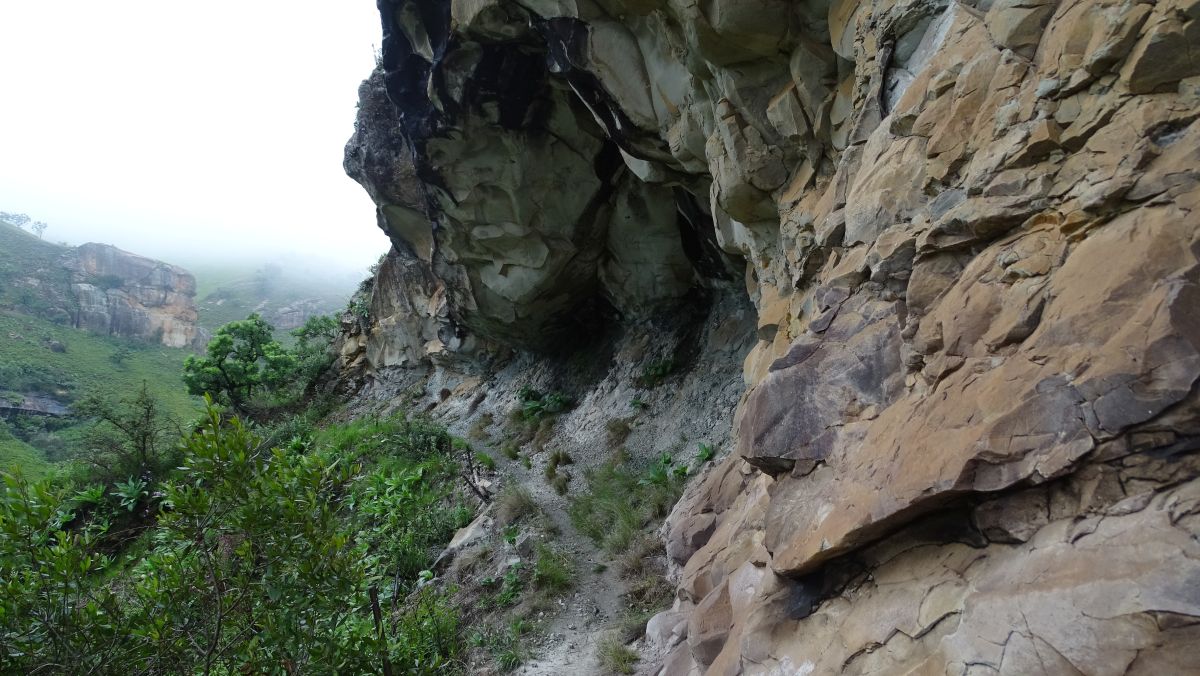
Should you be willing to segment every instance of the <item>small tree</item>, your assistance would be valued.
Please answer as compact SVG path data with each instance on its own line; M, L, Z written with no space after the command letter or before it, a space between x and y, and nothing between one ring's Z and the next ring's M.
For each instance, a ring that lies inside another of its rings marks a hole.
M174 443L181 435L180 426L160 409L144 381L139 391L131 397L116 400L95 396L86 397L73 407L77 415L95 419L96 424L87 434L85 449L80 454L81 459L94 467L103 481L110 483L131 478L143 479L148 483L156 481L172 466Z
M18 227L23 227L30 222L30 218L27 214L16 213L0 212L0 219Z
M340 324L332 315L317 315L308 318L303 326L293 330L290 334L298 339L294 350L297 375L305 387L311 385L332 362L335 357L333 350L333 342L340 329Z
M48 228L48 224L41 221L37 221L32 224L31 228L35 234L39 237L39 239L43 238L45 230Z
M285 383L294 371L296 358L272 338L272 327L257 314L252 314L247 319L231 322L219 328L207 347L205 357L189 356L185 361L183 378L190 394L208 395L245 413L247 404L256 393L263 389L274 389Z

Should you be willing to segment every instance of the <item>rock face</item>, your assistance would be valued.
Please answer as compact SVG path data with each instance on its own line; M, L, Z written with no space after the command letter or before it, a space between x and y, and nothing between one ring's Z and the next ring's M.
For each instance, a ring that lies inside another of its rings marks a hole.
M109 245L89 243L72 250L64 256L64 266L72 272L71 292L77 304L73 318L75 327L99 333L156 342L169 347L192 347L202 344L206 337L197 325L198 316L193 301L196 289L195 277L182 268L127 252Z
M679 567L677 605L654 626L686 627L657 642L656 666L667 674L1072 674L1185 674L1200 665L1200 397L1200 14L1195 0L1156 3L844 0L823 3L611 0L546 2L379 0L385 30L381 66L362 87L357 131L347 148L346 167L378 204L379 223L396 243L371 299L373 320L348 353L376 368L420 363L502 347L539 349L558 341L601 307L622 321L655 314L697 288L725 288L741 277L757 310L756 344L743 364L747 393L731 417L737 453L685 495L670 519L668 551Z

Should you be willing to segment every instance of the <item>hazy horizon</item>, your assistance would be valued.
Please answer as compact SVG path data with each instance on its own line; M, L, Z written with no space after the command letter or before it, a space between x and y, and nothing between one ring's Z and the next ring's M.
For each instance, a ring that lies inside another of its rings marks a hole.
M359 82L369 74L380 37L377 10L369 0L306 5L215 0L199 8L154 0L119 0L107 4L70 0L63 3L19 3L0 6L0 57L11 66L0 71L0 89L6 97L0 133L0 211L23 213L49 224L44 239L76 245L93 240L175 263L290 257L364 270L388 249L388 239L375 227L374 208L366 193L341 171L342 147L352 133Z

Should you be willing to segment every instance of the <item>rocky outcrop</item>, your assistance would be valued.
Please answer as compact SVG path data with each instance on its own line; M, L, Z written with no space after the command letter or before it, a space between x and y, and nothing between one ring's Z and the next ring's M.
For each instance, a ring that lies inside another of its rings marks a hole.
M368 190L396 247L376 287L371 317L352 354L372 368L452 360L500 348L537 349L566 342L588 317L627 322L660 312L696 289L729 289L742 278L759 317L743 372L748 391L731 417L737 452L684 496L668 524L668 552L677 564L678 600L649 639L663 673L1183 674L1199 663L1200 587L1197 583L1200 311L1200 4L1191 1L1050 3L837 0L827 3L614 0L550 2L379 0L385 33L381 67L363 84L357 131L347 148L346 169Z
M64 253L63 264L72 274L71 292L77 305L72 317L75 327L103 334L156 342L169 347L194 347L202 344L206 338L197 325L198 314L193 302L196 290L195 278L182 268L127 252L109 245L88 243Z

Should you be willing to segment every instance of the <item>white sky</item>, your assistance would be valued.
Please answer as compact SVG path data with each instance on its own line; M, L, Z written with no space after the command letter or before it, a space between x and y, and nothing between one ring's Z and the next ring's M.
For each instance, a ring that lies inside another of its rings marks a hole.
M353 129L358 84L372 69L374 48L382 41L373 0L0 0L0 211L22 212L49 224L45 239L72 243L100 240L144 255L189 260L210 252L246 250L258 256L272 252L321 257L364 268L387 250L388 242L375 225L373 205L364 191L341 171L342 150Z

